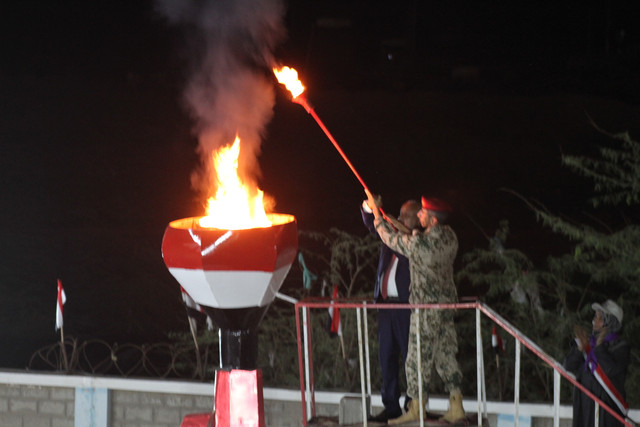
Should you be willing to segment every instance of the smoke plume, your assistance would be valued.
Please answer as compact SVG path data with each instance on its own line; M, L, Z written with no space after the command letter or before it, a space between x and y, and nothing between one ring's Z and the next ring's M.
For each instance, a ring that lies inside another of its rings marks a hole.
M271 70L274 64L273 53L275 46L286 36L283 24L284 7L281 0L158 0L158 9L173 24L186 28L191 66L185 93L186 105L196 124L195 129L199 142L198 150L202 163L201 168L192 174L192 184L196 190L208 193L214 189L211 156L212 152L225 145L232 144L237 133L241 140L241 149L239 161L239 175L245 182L254 184L260 173L257 159L265 129L272 116L275 99L274 87Z

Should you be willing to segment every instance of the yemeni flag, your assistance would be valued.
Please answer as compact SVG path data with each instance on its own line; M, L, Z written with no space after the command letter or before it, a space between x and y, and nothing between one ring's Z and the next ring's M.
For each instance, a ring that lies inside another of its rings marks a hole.
M328 309L329 313L329 332L332 337L337 336L342 336L342 332L339 309L333 307L333 300L336 300L338 297L338 287L339 286L335 285L333 291L333 295L331 305Z
M66 297L60 278L57 281L57 296L56 315L56 319L55 330L61 329L63 326L63 306L66 301Z
M182 286L181 288L181 295L187 311L187 315L190 323L195 331L197 331L197 322L198 318L205 316L204 311L200 305L194 301L190 295L186 291ZM207 315L207 326L209 330L213 330L213 326Z
M189 317L195 317L203 312L199 304L196 303L190 296L183 287L179 287L181 288L181 293L182 299L187 309Z
M498 335L496 326L494 325L492 329L492 347L494 354L498 355L500 353L505 351L505 346L500 335Z

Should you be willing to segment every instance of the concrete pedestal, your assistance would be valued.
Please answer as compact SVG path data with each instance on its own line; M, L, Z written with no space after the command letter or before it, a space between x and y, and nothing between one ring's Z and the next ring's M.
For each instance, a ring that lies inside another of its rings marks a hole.
M234 369L229 371L223 370L218 370L216 375L215 414L216 427L237 427L244 426L265 427L263 391L261 370L255 370L247 371L245 370Z
M215 424L210 423L211 414L189 414L183 419L181 427L207 427L211 425L218 427L265 427L264 405L262 379L261 370L245 370L234 369L230 370L217 370L216 375L215 406L215 412L214 416Z

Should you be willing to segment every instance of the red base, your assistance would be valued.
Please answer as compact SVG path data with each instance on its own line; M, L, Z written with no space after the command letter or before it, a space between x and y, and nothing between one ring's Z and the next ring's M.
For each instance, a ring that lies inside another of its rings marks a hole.
M261 370L248 371L235 369L230 371L218 370L216 374L215 407L215 427L265 427L263 392ZM180 427L207 427L210 420L211 414L189 414L184 418Z
M215 416L215 427L238 427L242 426L265 427L263 392L261 370L255 370L247 371L234 369L230 371L218 370L216 375Z

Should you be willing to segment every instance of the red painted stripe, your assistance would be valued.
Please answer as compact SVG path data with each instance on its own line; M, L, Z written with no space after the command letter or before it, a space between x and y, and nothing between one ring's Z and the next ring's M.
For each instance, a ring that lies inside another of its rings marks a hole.
M602 369L601 365L597 365L594 373L596 377L607 393L618 407L625 416L628 411L629 405L622 396Z
M174 221L168 225L163 239L162 250L164 261L168 268L180 268L213 271L259 271L272 272L281 267L292 263L297 252L297 229L295 218L287 215L291 220L270 227L239 230L226 230L207 228L202 228L197 225L197 218L190 218Z

